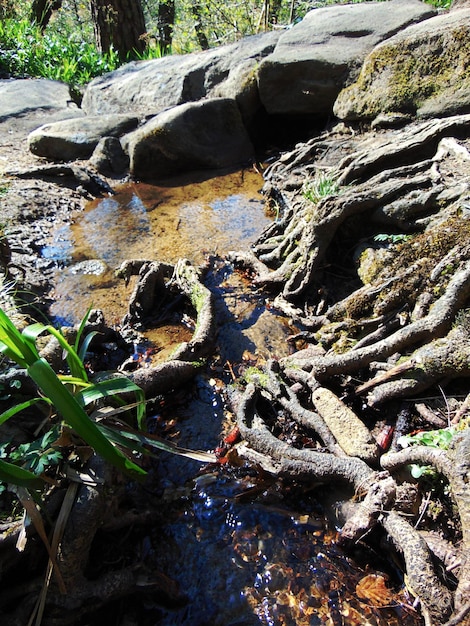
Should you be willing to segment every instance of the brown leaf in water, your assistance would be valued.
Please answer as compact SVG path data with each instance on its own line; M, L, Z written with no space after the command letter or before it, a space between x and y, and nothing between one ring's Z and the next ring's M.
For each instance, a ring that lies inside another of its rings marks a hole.
M391 590L387 588L385 579L383 576L375 574L369 574L361 579L356 586L356 595L372 606L379 607L389 606L393 601L393 595Z

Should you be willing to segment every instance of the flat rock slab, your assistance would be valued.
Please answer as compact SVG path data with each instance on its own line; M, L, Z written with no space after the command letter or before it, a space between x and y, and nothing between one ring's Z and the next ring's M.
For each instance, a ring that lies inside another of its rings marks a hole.
M68 116L76 116L80 115L79 109L71 97L69 87L60 82L43 79L8 79L0 81L0 123L11 117L24 116L32 112L39 111Z
M4 145L13 139L16 135L23 137L29 132L42 125L45 121L52 122L85 115L72 99L68 86L60 82L43 79L7 79L0 81L0 145ZM1 130L4 125L8 125L8 135L4 136Z
M102 137L118 137L136 128L138 124L138 118L127 115L105 115L103 116L87 116L44 125L32 132L28 138L29 148L33 154L57 161L65 161L89 158L98 144Z
M392 0L388 2L365 3L331 6L310 11L300 23L283 33L273 53L261 62L258 74L259 91L262 102L269 114L319 114L328 115L338 94L343 87L357 76L364 58L376 45L411 24L430 18L436 13L431 7L417 0Z

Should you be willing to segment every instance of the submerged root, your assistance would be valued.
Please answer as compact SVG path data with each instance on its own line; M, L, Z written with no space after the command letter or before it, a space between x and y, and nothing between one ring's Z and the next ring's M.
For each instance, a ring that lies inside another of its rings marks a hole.
M171 357L171 361L188 361L195 362L210 355L215 345L216 335L213 295L203 283L199 271L184 259L180 259L175 266L155 261L135 260L127 260L118 269L117 274L128 282L133 275L137 275L138 279L129 301L128 312L123 321L123 328L144 328L148 325L158 325L172 316L182 316L186 307L195 318L193 338L177 347ZM142 376L145 387L150 376L148 372ZM165 375L169 370L166 366ZM184 369L175 367L178 371ZM155 377L160 374L155 371Z

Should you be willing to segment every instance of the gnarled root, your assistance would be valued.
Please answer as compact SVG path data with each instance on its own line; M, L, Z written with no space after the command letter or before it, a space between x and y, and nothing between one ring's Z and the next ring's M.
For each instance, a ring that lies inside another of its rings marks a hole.
M272 410L286 411L309 432L322 433L322 438L329 439L324 434L327 424L316 419L315 412L303 408L293 390L288 387L277 367L270 364L266 373L253 374L243 394L235 397L237 421L243 440L237 447L238 455L274 474L319 483L342 482L350 485L354 494L339 539L347 545L359 540L377 525L381 525L398 551L403 554L409 589L418 597L428 626L436 626L450 620L455 603L455 615L463 614L468 593L468 538L470 497L468 489L470 430L464 431L448 452L421 447L412 448L383 456L381 463L385 471L377 471L355 456L346 456L334 446L329 446L332 451L326 452L315 449L298 449L272 434L277 425L267 426L273 421ZM447 477L461 518L463 535L457 590L454 594L439 575L439 568L435 566L426 540L402 514L415 515L417 491L394 478L395 472L406 463L431 463ZM269 415L263 418L263 411L268 410Z
M459 434L454 436L451 447L447 451L420 446L414 446L395 453L390 453L382 457L381 462L382 466L391 472L396 471L405 464L417 463L421 465L432 465L447 478L453 498L457 506L462 528L462 542L460 550L461 558L461 565L458 577L459 581L455 596L455 607L457 611L462 610L467 603L470 592L470 491L469 487L470 465L470 429L467 428Z
M206 357L212 352L216 340L214 307L212 293L203 285L199 272L186 260L181 258L175 266L154 261L136 260L127 260L118 269L117 274L129 282L131 276L137 274L139 278L130 298L128 312L123 321L123 326L145 325L147 323L158 323L177 307L182 305L181 298L189 302L196 314L195 331L191 340L180 345L172 355L172 360L193 361ZM142 377L147 380L149 375Z
M280 474L301 478L308 478L315 482L335 481L342 481L352 485L355 489L359 489L369 481L375 473L365 462L357 458L343 457L338 457L330 453L317 452L313 450L298 449L274 437L257 411L256 405L261 393L251 382L238 402L237 412L237 421L241 435L252 448L265 457L268 463L267 470Z
M391 511L383 514L381 518L381 523L389 536L397 547L403 554L405 561L410 590L420 599L424 616L428 625L436 625L441 624L449 618L452 613L452 594L440 581L435 572L427 544L415 529L401 516Z

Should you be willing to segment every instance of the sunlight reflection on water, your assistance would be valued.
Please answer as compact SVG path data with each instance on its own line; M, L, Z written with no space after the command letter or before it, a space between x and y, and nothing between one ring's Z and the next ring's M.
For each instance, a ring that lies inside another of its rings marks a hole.
M263 198L260 193L262 176L252 169L190 183L180 180L164 186L132 183L123 187L112 197L102 198L90 202L83 212L73 216L74 222L71 226L57 228L42 255L57 262L56 284L52 293L51 315L64 323L78 323L90 305L104 310L107 318L111 323L123 318L130 293L121 280L114 278L114 271L125 259L142 258L173 263L180 258L187 258L196 265L201 264L208 253L222 255L233 249L246 249L272 219L265 214ZM76 264L88 260L102 260L106 265L102 274L91 276L77 271Z

